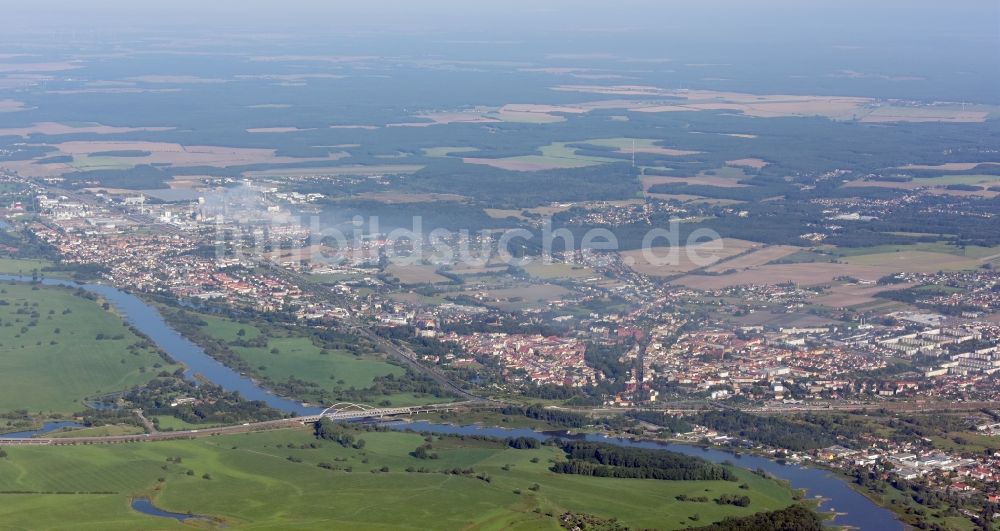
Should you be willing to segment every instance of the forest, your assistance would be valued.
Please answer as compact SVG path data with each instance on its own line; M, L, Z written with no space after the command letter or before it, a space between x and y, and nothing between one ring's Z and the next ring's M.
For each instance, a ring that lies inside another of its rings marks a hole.
M691 531L820 531L826 529L819 515L802 505L793 505L782 510L758 513L744 517L730 517L711 525L694 528L690 528Z
M654 450L620 447L606 444L578 441L563 443L562 448L566 453L568 461L554 463L549 469L557 473L605 477L695 481L708 480L736 481L736 476L727 468L701 459L663 450Z
M705 412L685 417L687 421L764 445L786 448L793 451L799 451L829 447L839 442L836 437L820 427L805 423L797 422L774 416L758 416L734 410Z

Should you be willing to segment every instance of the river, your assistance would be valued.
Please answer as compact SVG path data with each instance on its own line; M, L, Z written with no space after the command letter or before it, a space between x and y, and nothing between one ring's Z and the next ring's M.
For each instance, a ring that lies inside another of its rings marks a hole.
M417 422L407 423L389 423L393 428L440 433L475 434L501 437L522 436L544 440L555 436L576 437L618 445L669 450L689 455L695 455L714 462L730 461L746 469L762 469L776 477L788 481L793 488L806 489L808 497L821 497L820 511L839 513L832 523L864 530L895 531L905 529L892 512L879 506L854 490L842 479L824 470L780 463L763 457L749 455L737 456L728 452L680 444L668 444L651 441L636 441L591 434L569 436L564 433L537 432L526 429L508 429L478 426L456 426ZM237 391L245 398L262 401L277 409L302 415L318 414L322 408L304 406L298 402L280 397L262 388L249 378L221 364L169 326L157 310L137 297L108 285L91 283L79 284L69 280L45 278L40 281L45 285L57 285L82 288L103 297L133 326L147 336L174 359L186 366L188 375L196 374L230 391ZM31 277L0 274L0 281L32 281Z
M133 499L130 504L131 508L136 511L147 515L165 518L170 518L182 522L189 520L208 520L208 518L203 516L165 511L156 507L149 498L142 497Z
M738 455L726 451L683 444L619 438L596 434L569 434L565 432L540 432L528 429L512 429L474 425L460 426L422 422L410 422L400 421L383 423L393 429L446 434L481 435L495 437L527 437L543 441L554 437L607 443L619 446L667 450L701 458L717 463L730 462L737 466L752 470L761 469L775 477L787 481L794 489L805 489L808 497L821 497L819 511L838 513L831 523L863 530L889 531L906 529L892 512L880 507L864 496L854 490L841 478L824 470L791 464L782 464L764 457L752 455Z
M77 428L84 427L80 424L72 421L53 421L44 423L41 428L33 430L5 433L0 428L0 436L7 438L14 438L23 439L36 437L41 435L45 435L65 428Z
M98 295L107 300L126 321L147 336L172 358L186 367L188 376L196 374L230 391L237 391L246 399L263 401L273 408L302 415L319 414L323 408L304 406L298 402L280 397L261 387L251 379L223 365L207 354L202 348L185 338L168 324L157 310L134 295L105 284L88 283L80 284L67 279L44 278L39 281L44 285L54 285L81 288ZM0 281L32 281L31 276L0 275Z

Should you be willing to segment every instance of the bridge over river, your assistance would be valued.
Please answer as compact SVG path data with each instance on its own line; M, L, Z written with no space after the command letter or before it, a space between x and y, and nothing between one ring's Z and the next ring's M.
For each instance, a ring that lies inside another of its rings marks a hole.
M107 444L185 439L296 427L317 422L324 418L336 421L341 420L378 419L423 413L451 411L472 408L489 408L498 407L497 403L478 400L459 402L399 407L377 407L364 404L344 403L335 404L325 409L319 414L236 425L201 429L112 436L12 438L0 436L0 446L57 445L90 444Z
M488 403L484 401L465 401L451 403L398 407L376 407L363 404L347 403L341 403L335 404L323 410L320 414L298 417L303 423L317 422L324 417L333 420L345 420L371 418L380 418L421 413L452 411L459 409L463 409L476 405L481 407Z

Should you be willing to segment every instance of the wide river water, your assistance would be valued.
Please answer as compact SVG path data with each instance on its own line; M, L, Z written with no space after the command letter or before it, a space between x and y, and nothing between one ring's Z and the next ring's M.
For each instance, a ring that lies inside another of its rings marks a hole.
M614 438L593 434L569 435L563 433L537 432L526 429L508 429L479 426L457 426L418 422L406 423L387 423L394 428L440 433L475 434L500 437L523 436L542 440L557 436L565 438L574 437L623 446L662 449L700 457L715 462L728 461L749 470L761 469L778 478L788 481L793 488L806 490L807 496L823 498L819 510L839 513L832 523L864 530L892 531L905 529L892 512L879 506L854 490L843 479L823 470L791 464L782 464L764 457L749 455L738 456L725 451L686 445ZM157 310L134 295L105 284L79 283L62 279L44 278L40 282L45 285L81 287L106 299L126 321L147 336L174 359L185 365L189 376L195 374L230 391L237 391L245 398L263 401L273 408L302 415L318 414L321 408L304 406L298 402L280 397L260 387L252 379L224 366L168 325ZM31 277L0 274L0 281L32 281Z
M188 375L196 374L230 391L237 391L246 399L264 401L270 406L283 411L304 415L321 413L321 408L304 406L298 402L277 396L256 384L253 380L223 365L208 355L202 348L185 338L168 324L156 309L134 295L105 284L84 283L80 284L70 280L51 278L44 278L39 281L45 285L55 285L82 288L107 300L126 321L147 336L172 358L186 367ZM30 276L0 275L0 281L32 281Z

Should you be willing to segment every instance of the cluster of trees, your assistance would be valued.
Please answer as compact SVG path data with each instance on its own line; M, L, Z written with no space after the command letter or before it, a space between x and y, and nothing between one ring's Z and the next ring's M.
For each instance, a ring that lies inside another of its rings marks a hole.
M750 505L751 501L749 497L745 495L741 495L725 494L725 493L716 498L715 502L720 505L732 505L740 507L747 507Z
M455 351L455 347L451 344L440 341L434 338L424 337L417 337L415 327L408 326L388 327L390 326L374 328L375 333L390 340L401 341L406 341L409 347L417 354L421 356L442 356Z
M586 396L582 394L580 389L556 384L526 384L521 390L521 394L526 397L531 398L549 400L562 400L579 399Z
M450 392L441 386L436 380L425 374L418 374L406 366L406 374L398 377L392 374L375 377L370 388L341 390L336 393L336 399L357 402L378 402L380 397L387 396L398 393L412 393L417 395L432 396L439 398L444 398L452 396Z
M785 448L794 451L800 451L828 447L838 443L837 439L822 428L811 424L793 421L779 417L758 416L734 410L705 412L686 417L688 421L765 445Z
M237 371L257 375L256 368L252 366L236 353L225 340L215 338L201 329L208 326L207 322L195 313L180 309L165 308L160 311L166 321L180 333L203 348L209 355L225 365Z
M418 446L414 451L410 452L411 456L418 459L438 459L439 455L435 452L431 452L432 447L429 443Z
M968 311L979 311L976 307L962 304L954 305L933 304L925 301L928 299L937 295L946 295L950 293L945 290L931 286L920 286L915 288L881 291L876 294L877 297L914 305L947 315L958 315Z
M315 424L315 436L320 439L332 441L346 448L361 449L365 447L365 440L361 438L356 438L354 434L342 428L341 426L327 418L323 418Z
M574 428L580 428L592 424L591 420L586 416L581 414L565 411L545 409L542 405L537 404L529 406L508 405L501 408L499 412L504 415L517 415L565 427Z
M605 374L608 378L607 383L601 383L606 388L602 391L609 394L616 393L624 389L625 376L629 368L627 364L621 362L622 357L632 346L634 341L608 345L591 342L587 344L584 356L587 364Z
M977 529L993 529L989 521L996 509L980 497L970 497L957 493L938 491L929 486L911 482L898 478L886 481L880 471L874 471L866 467L854 467L848 472L854 483L875 494L884 495L892 488L904 494L902 498L890 497L890 502L911 526L917 529L943 530L950 529L935 523L928 522L926 517L929 511L933 511L939 517L959 517L977 510L981 510L988 515L989 520L973 517L972 522L978 525Z
M591 514L567 512L559 516L560 524L564 529L576 530L609 531L629 531L628 527L622 524L613 518L609 519L602 518Z
M544 205L553 202L573 202L632 198L639 192L639 186L630 164L624 162L569 169L552 169L528 172L506 171L486 166L465 164L456 159L438 159L437 163L426 167L401 183L414 191L453 193L476 199L488 207L499 208L518 208Z
M563 444L562 449L566 452L568 461L556 463L549 469L556 473L573 474L601 477L635 478L665 480L721 480L736 481L735 475L725 467L711 463L703 459L667 451L617 447L612 445L580 441L574 441Z
M698 195L711 198L750 201L741 205L739 215L727 207L714 207L696 214L708 218L701 222L681 227L681 239L686 238L689 232L702 227L717 231L722 236L774 244L803 245L801 228L824 223L827 215L822 205L812 200L818 199L856 197L890 200L911 192L904 190L874 187L841 187L842 180L818 181L808 188L768 176L755 176L741 181L744 187L724 187L686 184L682 182L655 185L648 190L653 193ZM942 196L924 196L911 204L900 204L889 212L879 212L878 218L864 223L851 223L829 236L826 242L843 247L863 247L892 244L907 244L945 239L957 245L977 245L990 246L1000 244L1000 221L985 214L996 207L996 200ZM612 228L622 249L637 248L651 226L668 226L669 214L654 214L649 220ZM578 238L591 227L571 224L572 211L554 215L553 226L570 228ZM911 230L916 225L929 235L920 237L902 236L895 233ZM930 219L924 214L929 207L941 213ZM984 212L983 217L964 214ZM784 197L779 201L769 201L776 197Z
M351 220L354 216L359 215L365 217L378 216L379 226L388 229L398 227L409 229L420 229L425 232L440 228L456 231L464 229L472 232L509 226L507 222L489 216L483 208L466 202L446 201L390 203L372 200L351 199L335 196L330 196L326 199L321 200L316 203L323 206L322 220L337 223ZM415 227L415 221L419 217L421 227Z
M86 427L126 424L142 428L143 426L142 422L129 410L123 409L88 409L81 413L82 419L80 424Z
M692 531L821 531L826 529L818 514L802 505L793 505L784 509L768 512L762 512L744 517L729 517L719 522L706 526L692 528Z
M505 442L509 447L517 449L535 449L540 448L541 444L537 439L526 437L518 437L514 438L507 438Z
M2 254L14 258L38 258L54 260L58 260L60 255L57 249L38 237L31 230L24 230L12 231L0 230L0 246L6 246ZM31 274L36 277L38 272L37 270L30 272L24 270L24 274Z
M122 399L133 407L142 409L152 416L162 415L173 416L191 424L230 424L279 419L284 417L283 413L266 405L263 401L250 401L243 398L236 392L229 392L216 385L208 383L194 384L183 377L183 369L179 369L173 373L161 372L157 377L143 386L134 388L122 394ZM175 405L171 405L178 397L193 398L193 402Z
M674 433L687 433L693 431L693 425L681 416L675 416L659 411L636 411L627 412L628 416L639 421L647 422L661 427Z
M821 432L826 433L841 440L845 439L852 440L857 440L860 436L869 432L869 426L861 420L844 414L824 412L809 412L793 418L801 421L819 428Z
M83 281L100 278L102 274L109 270L106 266L98 264L55 264L57 265L43 267L41 271L44 273L55 272L65 273L66 272L70 273L74 280Z

